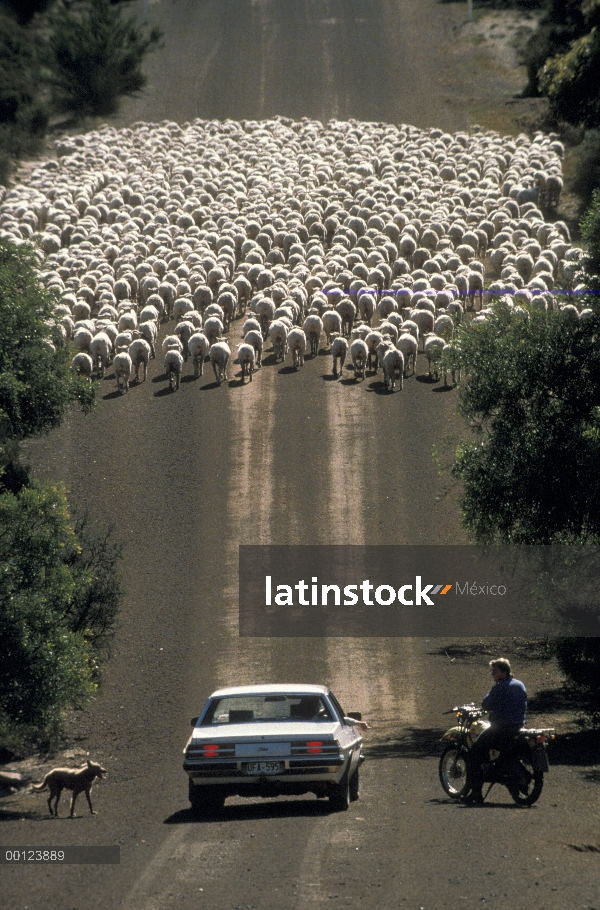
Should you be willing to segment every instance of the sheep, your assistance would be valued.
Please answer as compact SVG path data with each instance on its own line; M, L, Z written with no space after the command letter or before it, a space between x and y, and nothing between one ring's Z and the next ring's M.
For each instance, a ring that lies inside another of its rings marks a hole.
M155 345L158 332L156 324L153 322L146 322L140 323L137 331L140 337L142 337L148 344L150 348L150 354L151 358L155 359Z
M354 321L356 314L356 308L350 299L345 298L338 303L335 308L341 319L342 332L346 337L350 338Z
M364 339L368 349L367 369L370 370L374 369L377 374L377 349L383 340L383 336L380 331L371 331Z
M321 317L324 332L329 346L331 345L331 337L334 333L338 335L342 333L342 321L338 312L334 310L327 310Z
M307 340L310 344L311 356L313 357L317 356L319 343L322 331L323 331L323 324L321 318L314 314L306 316L302 327L305 333Z
M99 378L103 378L106 366L108 364L112 347L112 343L108 335L103 332L99 332L92 339L89 346L89 350L92 357L97 374Z
M425 335L434 331L434 316L429 312L425 310L412 310L410 316L410 321L416 323L418 327L419 338L424 338ZM423 351L425 342L423 340Z
M409 363L412 363L412 373L415 374L417 358L418 344L413 335L408 332L403 332L399 337L396 346L398 350L402 352L405 364L405 368L407 371L409 367Z
M242 336L245 337L247 333L254 330L261 332L261 326L259 321L253 317L249 317L244 323L242 330Z
M84 352L82 352L75 355L72 360L72 368L81 376L91 380L94 366L91 356Z
M384 383L389 391L393 391L395 387L396 372L397 372L400 384L400 389L403 390L403 382L405 363L402 351L395 348L390 348L384 355L382 364L384 376Z
M211 316L204 322L204 332L211 346L222 336L224 328L222 321L217 316Z
M444 339L430 332L424 341L424 351L428 361L428 367L429 377L434 379L435 381L439 381L439 376L438 367L445 344Z
M169 390L173 392L173 386L175 386L175 390L179 390L180 384L180 379L184 361L181 353L176 348L172 347L167 350L165 356L164 363L166 375L169 383Z
M245 334L244 338L244 342L250 344L254 348L256 368L259 369L262 364L262 356L264 344L261 331L256 329L252 329Z
M81 352L90 353L90 347L93 337L92 332L87 329L81 328L76 330L73 336L73 342L76 348Z
M255 352L253 346L249 344L243 343L238 346L238 361L242 368L242 381L244 381L247 374L252 382L255 361Z
M366 291L363 293L359 293L358 300L358 307L360 316L366 324L370 326L375 310L375 297L372 292Z
M139 383L139 370L141 365L143 365L143 381L146 382L147 368L151 353L150 346L145 339L141 338L133 340L128 349L128 353L131 359L133 369L135 370L135 381Z
M132 361L127 350L122 349L114 356L113 363L114 374L117 385L117 389L121 394L129 391L129 386L132 368Z
M205 359L208 355L210 347L208 340L202 332L197 331L191 335L188 341L188 349L189 353L192 357L195 378L203 375L203 364Z
M289 333L287 337L287 342L288 348L292 355L293 365L296 370L303 366L306 350L306 336L303 330L298 327L294 327Z
M176 349L179 353L183 354L183 345L181 339L176 335L169 335L164 338L162 344L162 348L165 353L170 349Z
M368 356L368 349L366 343L361 339L355 339L350 346L350 353L354 370L354 375L355 379L361 378L365 380L365 372Z
M339 335L332 338L330 352L332 356L332 372L334 376L341 375L344 366L348 351L348 342L343 336ZM339 372L337 369L338 360L339 362Z
M283 361L288 350L287 338L288 334L288 328L282 320L276 320L271 323L268 331L269 337L272 343L276 361L281 360Z
M173 333L179 337L183 345L183 349L182 353L185 361L187 361L189 355L188 346L188 340L195 331L195 327L192 322L184 321L177 325Z
M209 350L209 358L214 370L215 378L220 387L223 380L227 381L227 367L231 353L230 349L226 341L223 339L212 344Z
M452 318L448 315L439 315L434 323L434 330L435 334L443 338L447 341L453 338L454 330L454 324Z

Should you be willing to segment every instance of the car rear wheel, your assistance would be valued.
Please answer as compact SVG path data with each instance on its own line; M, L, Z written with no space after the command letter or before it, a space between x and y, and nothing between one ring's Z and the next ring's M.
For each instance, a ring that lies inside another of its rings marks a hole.
M329 802L330 806L333 811L346 811L349 807L351 799L350 792L350 786L347 774L345 774L339 784L332 784L329 793Z
M208 786L199 787L193 784L190 779L189 786L189 798L192 809L195 813L201 816L206 817L217 815L223 808L225 800L225 794L221 791L214 787Z

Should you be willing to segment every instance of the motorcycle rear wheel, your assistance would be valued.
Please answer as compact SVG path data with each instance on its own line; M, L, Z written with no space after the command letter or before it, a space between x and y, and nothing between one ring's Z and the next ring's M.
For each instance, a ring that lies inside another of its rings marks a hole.
M534 770L529 760L519 758L520 774L522 780L521 784L512 784L508 785L509 792L515 803L522 806L532 806L539 798L543 789L544 777L543 772Z
M467 795L471 788L468 778L468 753L466 749L455 745L450 745L445 749L440 758L439 767L439 776L442 787L447 795L454 799L459 799Z

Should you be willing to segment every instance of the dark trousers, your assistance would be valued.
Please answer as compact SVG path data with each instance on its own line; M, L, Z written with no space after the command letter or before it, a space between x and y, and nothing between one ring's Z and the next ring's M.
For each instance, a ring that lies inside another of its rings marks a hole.
M480 795L483 783L482 762L489 761L489 750L493 749L501 751L509 745L521 728L521 725L509 724L493 725L482 732L473 745L469 754L470 773L473 793Z

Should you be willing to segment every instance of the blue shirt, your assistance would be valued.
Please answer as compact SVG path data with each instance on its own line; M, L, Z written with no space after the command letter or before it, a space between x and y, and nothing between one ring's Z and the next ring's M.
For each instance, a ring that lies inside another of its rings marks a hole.
M494 684L482 701L482 708L490 712L489 719L492 724L512 724L523 726L525 720L527 705L527 694L524 684L510 675Z

